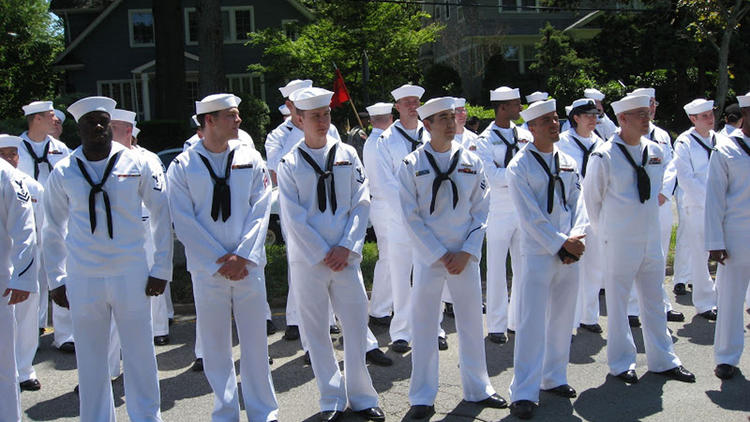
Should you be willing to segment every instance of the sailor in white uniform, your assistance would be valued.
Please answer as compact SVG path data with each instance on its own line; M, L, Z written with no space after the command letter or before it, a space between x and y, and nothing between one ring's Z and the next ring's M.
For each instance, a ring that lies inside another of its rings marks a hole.
M692 292L692 301L698 315L709 320L716 320L716 291L714 282L709 274L707 260L708 256L705 247L704 229L705 218L706 184L709 160L714 151L717 139L724 137L714 131L713 100L695 99L683 107L693 126L678 136L674 146L674 164L681 189L684 191L684 220L679 223L685 225L686 244L690 248L689 253L690 279L693 285Z
M72 104L68 109L78 123L82 145L53 169L46 186L44 199L45 221L42 238L45 245L43 253L50 289L50 296L58 305L70 307L76 341L79 346L76 351L80 388L80 421L115 421L114 405L106 355L102 352L108 348L111 322L114 317L121 340L128 414L131 420L146 421L160 421L160 396L152 330L149 296L161 294L172 276L172 235L167 198L163 190L163 175L155 173L143 157L112 141L110 118L116 101L105 97L87 97ZM145 232L141 217L142 202L148 207L156 229L155 263L149 272L144 249Z
M28 124L29 129L20 135L23 140L22 146L19 150L19 160L18 169L36 180L45 187L52 168L69 155L70 151L65 144L48 134L54 131L57 120L51 101L36 101L22 107ZM64 352L71 353L75 351L70 311L53 303L52 308L52 320L54 328L54 338L53 345ZM48 299L48 287L46 283L40 283L40 312L45 320L42 325L46 326L46 314ZM40 266L43 275L44 264L40 262ZM40 244L40 250L44 248Z
M507 341L506 330L516 330L517 303L512 294L509 306L506 270L506 259L510 250L512 271L515 276L520 274L521 262L519 220L519 215L510 198L506 173L506 168L515 154L533 140L533 134L512 122L520 118L521 104L519 89L502 86L490 92L490 100L495 113L495 121L484 130L477 141L477 155L482 159L490 188L490 204L487 231L487 315L486 322L489 340L500 345ZM516 283L512 283L512 293L516 290Z
M539 399L539 389L567 398L576 397L576 390L567 383L567 368L570 351L571 329L575 315L579 276L578 261L584 253L584 240L587 221L582 201L576 161L556 146L559 139L559 126L555 99L534 103L521 113L534 137L534 141L519 152L506 169L511 199L520 216L522 262L520 276L513 278L517 288L519 311L514 351L514 377L509 389L511 396L511 413L523 419L530 418Z
M716 279L719 311L715 328L714 357L716 365L715 374L719 379L729 379L738 373L738 367L744 346L743 298L747 291L750 278L750 247L747 242L750 237L750 155L750 126L746 125L729 134L730 138L721 138L716 145L716 149L710 158L707 181L705 211L705 248L710 251L710 259L719 262ZM745 121L750 121L750 93L737 97Z
M453 141L455 141L470 151L475 152L477 148L477 141L478 135L465 127L467 119L466 98L455 98L456 128L456 134Z
M0 207L0 290L2 297L0 301L0 382L0 415L7 421L20 422L22 417L20 402L20 393L16 369L15 344L15 333L16 327L14 315L15 306L29 299L29 294L38 292L38 285L35 273L36 239L35 224L30 194L24 186L20 173L4 160L0 160L0 195L2 199Z
M487 372L483 340L481 303L482 299L479 266L489 204L488 187L481 160L458 143L453 142L456 124L453 97L441 97L429 100L417 110L426 130L430 132L430 140L406 156L398 171L402 217L413 249L414 265L414 284L411 296L412 371L409 388L410 416L414 419L423 419L431 415L438 390L439 372L439 357L435 342L438 332L441 295L446 284L450 291L454 304L456 323L459 340L459 358L464 399L485 407L504 408L507 402L497 394L491 384Z
M213 421L237 421L240 416L239 398L231 346L232 313L237 328L242 354L240 371L245 407L249 421L265 422L278 419L278 406L271 378L264 321L266 294L263 272L266 261L264 244L270 213L271 182L261 156L257 151L235 140L240 122L238 106L241 99L231 94L214 94L196 102L196 113L203 129L204 138L175 159L168 171L169 198L176 234L185 247L189 270L194 281L197 317L197 329L202 338L204 372L214 392Z
M537 91L525 96L527 106L535 102L540 101L545 101L549 99L549 93L544 91ZM524 128L522 129L528 130L528 125L526 121L520 126Z
M36 391L41 388L41 384L37 378L33 365L39 341L39 332L38 328L39 316L39 293L30 293L28 299L15 306L16 331L15 338L15 349L19 383L21 390L30 391ZM41 231L43 223L42 199L44 190L42 185L29 176L22 172L18 171L24 186L29 192L34 214L36 237L36 245L40 244ZM22 138L9 135L0 135L0 157L16 168L18 164L18 152L22 144ZM39 266L34 264L32 276L37 280L42 280L42 284L46 284L46 278L43 273L39 273ZM40 251L37 247L37 252L34 258L36 264L40 263Z
M663 149L645 137L649 127L649 95L627 97L611 104L622 129L610 141L605 143L591 155L583 185L583 194L589 219L594 231L599 234L603 247L608 324L607 355L610 373L629 384L639 381L635 371L636 349L627 318L627 301L634 282L637 290L643 325L643 334L649 370L685 382L695 382L695 376L685 369L674 352L671 337L667 329L662 296L664 273L664 257L661 246L657 194L661 189L665 165Z

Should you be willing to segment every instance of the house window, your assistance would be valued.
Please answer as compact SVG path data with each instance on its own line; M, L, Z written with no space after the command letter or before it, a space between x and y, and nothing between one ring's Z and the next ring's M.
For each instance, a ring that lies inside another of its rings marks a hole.
M129 10L129 25L130 47L147 47L154 46L154 24L153 15L151 9L136 9L132 10Z
M221 7L223 35L224 42L229 44L236 43L242 43L249 39L248 33L254 32L255 27L253 6ZM198 23L200 17L195 8L185 8L186 45L196 45L198 41Z
M463 6L458 5L460 6L456 6L456 14L458 22L460 23L465 21Z
M249 74L229 74L226 76L227 80L227 85L229 92L236 94L249 94L255 97L263 99L265 102L265 87L263 74L259 73L253 73Z
M97 87L98 95L109 97L115 100L118 108L133 111L139 114L139 118L143 118L142 113L143 107L141 95L141 80L134 80L126 79L124 80L111 80L97 81Z
M505 46L503 52L503 57L505 61L518 61L519 59L519 53L520 47L518 46L508 45L510 46Z
M450 5L448 0L446 0L445 3L445 20L450 20Z
M298 20L294 19L281 19L281 25L285 35L291 40L295 40L299 37L299 33Z
M502 13L515 12L523 12L530 13L539 12L538 8L540 4L539 0L498 0L498 12Z

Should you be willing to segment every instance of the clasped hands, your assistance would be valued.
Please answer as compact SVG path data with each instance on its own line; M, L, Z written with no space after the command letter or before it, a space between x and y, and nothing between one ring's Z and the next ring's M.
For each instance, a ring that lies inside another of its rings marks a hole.
M571 264L578 261L583 254L585 250L585 245L581 239L585 238L585 235L570 236L564 243L558 253L564 265Z

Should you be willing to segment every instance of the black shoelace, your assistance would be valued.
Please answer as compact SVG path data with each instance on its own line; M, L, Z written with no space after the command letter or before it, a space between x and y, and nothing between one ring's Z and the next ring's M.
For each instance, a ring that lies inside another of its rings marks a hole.
M235 149L229 152L227 159L224 177L218 177L213 170L209 161L205 156L198 154L206 167L214 183L214 188L212 198L212 203L211 216L214 221L218 221L219 213L221 213L223 222L227 221L231 214L231 191L228 183L231 173L231 168Z
M111 240L113 237L113 227L111 207L108 194L103 188L119 157L122 152L118 152L109 159L100 183L94 183L86 169L82 160L76 157L77 164L84 178L91 187L89 195L89 214L91 233L93 234L97 225L95 209L96 203L96 194L100 192L102 193L107 221L108 234Z
M453 197L453 208L456 208L458 201L458 193L457 186L454 181L450 177L451 173L456 169L461 153L460 148L451 158L450 164L448 170L445 172L441 172L432 154L425 150L426 157L431 167L432 167L436 174L432 187L432 196L430 206L430 215L434 212L437 194L440 187L444 181L449 181L451 185Z
M321 213L326 211L326 188L325 181L329 176L331 180L329 193L332 213L335 214L337 209L337 202L335 188L335 178L332 170L337 148L337 144L334 144L329 151L326 158L326 167L324 172L311 156L301 148L299 148L300 155L313 169L318 176L317 187L317 191L318 207Z

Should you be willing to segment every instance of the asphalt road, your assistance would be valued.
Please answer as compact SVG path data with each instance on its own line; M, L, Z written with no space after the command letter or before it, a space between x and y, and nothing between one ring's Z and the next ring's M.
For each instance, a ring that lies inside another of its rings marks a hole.
M750 417L750 382L745 374L750 374L748 329L745 334L746 351L739 366L744 374L723 382L714 376L713 348L714 324L696 315L688 294L674 302L676 309L685 313L686 323L669 323L677 353L686 367L697 375L697 384L684 384L647 372L641 329L633 329L638 347L638 384L629 386L607 375L606 356L606 315L600 319L605 332L600 335L580 331L573 337L568 382L578 390L578 398L570 400L543 393L534 421L748 421ZM213 404L212 392L203 374L192 371L195 318L188 307L181 307L172 328L170 345L156 348L160 379L163 419L167 421L209 421ZM35 367L43 387L40 391L22 393L22 404L25 420L42 421L52 420L69 421L77 420L79 402L73 391L77 381L75 356L63 354L52 347L52 335L48 332L41 339ZM281 330L268 338L270 354L273 359L272 372L280 408L280 421L317 421L318 393L310 366L305 365L298 341L284 341ZM447 317L443 324L448 334L449 350L440 353L441 364L440 387L431 421L483 421L514 420L506 409L483 409L461 401L460 374L457 365L458 348L454 320ZM392 367L369 366L372 378L388 420L407 420L410 356L386 352L395 362ZM486 342L488 372L497 391L506 398L512 376L513 340L513 335L507 344L501 345ZM114 382L115 405L118 421L128 421L122 376ZM383 347L389 343L387 329L373 325L373 331ZM283 313L273 316L277 327L284 327ZM234 359L240 359L240 351L235 340ZM347 414L344 420L362 420L354 414ZM745 325L750 328L750 313L744 313ZM338 359L344 358L336 340Z

